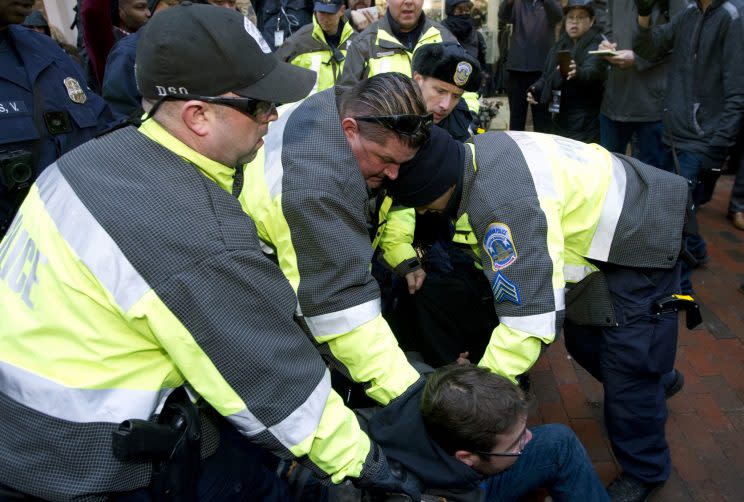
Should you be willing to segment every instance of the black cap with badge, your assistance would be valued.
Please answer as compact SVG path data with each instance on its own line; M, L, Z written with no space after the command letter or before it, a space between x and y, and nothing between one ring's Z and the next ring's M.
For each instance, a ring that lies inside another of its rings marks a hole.
M315 82L315 73L280 61L275 57L255 26L237 11L209 5L195 4L187 1L154 15L143 28L137 47L135 70L138 88L144 98L157 99L172 95L189 95L218 96L230 92L249 98L280 103L295 102L307 96Z
M412 62L412 71L416 72L425 77L435 78L456 86L468 92L475 92L479 89L481 82L481 69L478 61L456 42L425 44L416 50Z

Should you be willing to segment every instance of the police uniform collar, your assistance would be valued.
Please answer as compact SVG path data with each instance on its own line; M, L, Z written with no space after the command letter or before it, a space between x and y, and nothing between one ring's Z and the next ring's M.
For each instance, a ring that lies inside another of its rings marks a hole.
M161 125L153 118L144 121L139 128L140 132L152 140L171 151L199 169L204 175L213 181L223 189L232 194L233 184L236 172L235 167L230 167L215 161L205 156L194 150L174 136Z
M29 84L33 83L41 72L54 62L54 51L61 51L58 45L51 38L19 25L12 25L7 28L10 36L10 44L15 47L16 51L19 56L28 75Z

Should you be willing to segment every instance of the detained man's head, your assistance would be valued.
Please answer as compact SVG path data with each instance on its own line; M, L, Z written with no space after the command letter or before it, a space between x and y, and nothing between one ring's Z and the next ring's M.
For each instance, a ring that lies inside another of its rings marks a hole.
M378 188L387 180L393 180L397 177L400 164L413 158L420 145L426 141L431 127L431 116L427 113L418 88L409 77L399 73L383 73L361 82L345 92L341 98L340 111L342 129L363 176L369 188Z
M468 364L443 366L429 376L422 396L421 411L429 436L446 452L485 476L499 474L513 465L532 436L526 425L529 404L521 389L504 377L491 372L487 369Z
M145 26L137 47L136 62L137 85L143 97L143 106L150 116L185 144L201 154L226 166L236 167L253 159L262 145L269 123L277 118L275 103L287 103L297 101L308 94L315 80L315 73L277 60L255 26L236 11L208 5L182 4L159 13Z
M481 71L478 61L466 52L462 47L455 43L437 43L424 45L417 50L412 61L412 67L413 77L419 86L428 112L433 113L434 123L437 124L449 116L458 104L463 93L467 91L475 92L479 89L481 81Z

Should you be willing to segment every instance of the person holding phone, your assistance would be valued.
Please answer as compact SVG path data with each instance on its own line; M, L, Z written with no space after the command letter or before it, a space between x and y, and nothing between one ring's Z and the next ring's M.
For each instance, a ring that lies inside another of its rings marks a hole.
M588 53L602 41L601 30L594 25L595 13L591 0L568 0L564 10L565 31L550 50L542 76L527 91L527 101L532 104L545 104L552 115L552 132L573 139L586 142L599 142L599 112L607 70L607 64L601 57Z

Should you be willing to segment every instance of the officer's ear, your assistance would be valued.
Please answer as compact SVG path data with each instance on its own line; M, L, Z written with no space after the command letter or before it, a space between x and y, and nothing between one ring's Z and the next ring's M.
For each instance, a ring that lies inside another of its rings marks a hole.
M351 143L355 142L360 133L357 121L351 117L347 117L342 120L341 124L344 134L348 142Z
M203 137L209 134L212 124L215 119L215 112L205 103L201 101L189 100L182 103L180 114L181 121L191 132L198 136Z

